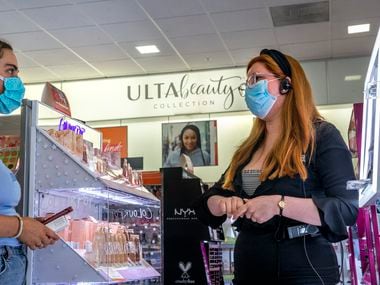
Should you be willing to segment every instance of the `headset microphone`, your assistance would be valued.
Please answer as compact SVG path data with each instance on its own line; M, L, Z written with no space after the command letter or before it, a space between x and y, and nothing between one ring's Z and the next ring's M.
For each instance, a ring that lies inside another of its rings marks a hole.
M292 88L292 86L289 78L291 78L291 67L289 62L284 54L277 50L271 49L263 49L260 53L260 55L265 55L263 54L270 56L277 64L287 77L283 79L280 82L280 94L283 95L287 94Z
M280 94L283 95L287 94L292 88L292 86L289 79L287 78L280 80Z

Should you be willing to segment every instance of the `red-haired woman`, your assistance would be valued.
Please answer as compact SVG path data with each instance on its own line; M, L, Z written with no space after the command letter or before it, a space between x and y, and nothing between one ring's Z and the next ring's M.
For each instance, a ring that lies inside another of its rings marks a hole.
M229 167L220 180L202 196L198 206L198 216L204 223L216 227L225 221L227 217L232 217L239 232L235 247L235 273L234 284L337 284L339 280L339 269L336 256L331 243L347 239L346 227L355 224L358 210L358 192L346 190L346 180L355 179L350 153L338 130L330 123L326 122L317 110L312 95L311 87L301 66L297 60L276 50L261 50L260 55L252 59L247 66L247 81L245 91L245 98L248 108L256 117L250 134L235 152Z

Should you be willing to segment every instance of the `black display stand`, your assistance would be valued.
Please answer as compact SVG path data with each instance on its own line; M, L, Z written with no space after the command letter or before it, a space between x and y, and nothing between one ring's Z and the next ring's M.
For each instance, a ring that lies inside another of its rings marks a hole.
M210 240L210 236L208 227L200 223L197 219L193 206L194 202L202 193L201 186L201 182L199 178L179 167L177 168L161 168L163 190L162 195L161 213L162 217L162 266L163 264L162 274L163 284L207 284L205 268L201 248L201 241Z

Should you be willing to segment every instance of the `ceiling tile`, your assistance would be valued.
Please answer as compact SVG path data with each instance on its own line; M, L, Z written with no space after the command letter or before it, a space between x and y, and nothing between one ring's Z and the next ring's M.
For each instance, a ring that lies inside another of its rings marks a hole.
M62 45L45 33L37 31L37 32L18 33L12 34L7 35L7 41L10 42L15 50L27 51L36 50L42 50L58 48L62 48Z
M358 56L367 56L371 54L372 49L375 42L375 36L364 36L362 37L358 37L346 39L336 40L332 40L332 56L335 57Z
M275 34L280 45L281 44L287 44L307 42L320 41L329 40L331 35L330 30L330 25L327 21L322 23L306 24L299 25L295 25L280 27L275 28Z
M10 11L14 10L13 5L12 7L11 3L9 3L4 0L2 0L0 7L0 11Z
M219 12L227 12L231 11L244 10L258 8L262 8L266 6L266 4L267 0L254 0L256 1L248 0L232 0L234 1L228 0L203 0L204 4L205 7L207 11L212 13Z
M97 72L92 68L86 64L84 63L78 63L80 64L59 65L53 66L49 66L49 70L53 71L54 72L63 78L67 80L85 79L92 78L98 78L103 76Z
M101 30L95 26L85 27L73 28L61 30L57 30L51 31L52 34L65 44L70 47L76 47L94 45L111 44L112 40Z
M145 14L138 5L134 1L126 0L107 0L109 1L90 2L88 3L78 4L79 9L84 13L90 17L98 24L116 23L125 22L129 22L142 20L146 20L147 18Z
M50 1L42 0L27 0L29 1L21 0L6 0L3 2L5 2L11 7L18 9L38 8L40 8L50 6L57 6L66 5L68 4L67 0L48 0Z
M53 49L49 50L45 50L33 51L25 52L25 55L29 57L42 65L47 66L58 65L71 64L76 63L81 61L80 59L67 49Z
M217 34L208 34L206 35L202 35L183 37L174 38L170 39L178 51L182 54L202 53L206 52L221 51L225 50L220 39Z
M267 5L268 7L275 6L291 5L298 4L303 4L316 2L320 1L324 1L322 0L266 0ZM334 1L336 0L332 0Z
M153 0L155 1L149 0L138 0L141 4L153 18L157 19L160 18L167 18L179 16L183 16L200 14L204 12L198 0Z
M37 63L28 57L26 56L22 53L16 51L15 54L17 58L18 63L21 73L24 68L40 66Z
M119 43L122 48L126 50L128 54L134 58L153 57L168 56L172 56L176 55L176 53L165 39L161 38L161 39L143 41L131 42ZM146 45L156 45L160 51L159 53L147 54L140 54L135 47L138 46L143 46Z
M276 44L276 39L274 33L272 29L265 29L261 30L250 30L238 32L234 32L222 33L221 35L224 41L229 49L239 49L253 47L257 46L274 45Z
M373 17L378 17L380 9L380 0L367 0L363 1L353 0L331 0L331 16L330 18L332 22L352 20L360 20L365 22L365 19Z
M51 81L63 80L65 78L63 77L59 78L52 73L45 69L41 67L26 67L28 68L23 68L20 73L20 77L21 77L24 83L48 82Z
M31 80L44 81L41 76L46 75L48 80L63 80L117 76L178 71L186 70L186 63L193 69L200 69L230 66L245 66L249 60L263 48L276 48L293 55L300 60L341 57L369 56L380 24L380 0L330 0L330 22L274 28L268 7L315 2L319 0L115 0L0 0L0 38L4 38L12 44L18 57L21 73ZM360 24L365 22L371 22L371 32L363 34L347 35L347 24ZM161 52L157 54L141 55L136 51L135 45L156 44ZM69 46L76 53L102 71L98 73L86 64L78 66L79 71L75 71L77 59L65 46ZM45 29L52 33L53 38L27 19L31 17ZM59 76L42 68L38 65L54 66L54 70L59 70ZM165 38L156 27L156 22L171 42ZM153 19L153 24L140 6L142 6ZM177 55L171 43L186 62L185 64Z
M142 74L143 70L131 60L125 59L123 60L118 60L99 62L94 62L93 64L100 70L104 73L104 75L109 77L116 76L122 76L136 74Z
M36 26L22 15L20 13L13 11L10 11L6 12L1 12L0 15L0 34L18 33L21 32L37 31L39 28Z
M164 32L168 37L176 37L194 35L214 33L216 29L212 25L207 15L203 14L204 15L197 15L182 17L177 17L157 20L157 23Z
M103 25L101 26L115 41L120 42L135 41L151 39L158 39L162 37L161 33L157 29L150 21L144 21L128 22L113 24Z
M240 11L211 14L211 16L214 21L219 32L227 32L248 30L263 29L268 28L272 28L273 26L267 9L252 9L248 10L244 10Z
M280 46L281 51L292 56L298 60L309 60L316 59L331 58L331 45L330 41L322 41L320 42L314 42L304 43L285 45Z
M80 55L80 56L89 61L106 61L119 59L123 59L127 58L127 56L120 48L113 44L105 44L107 45L87 46L81 47L77 47L73 48L74 51Z
M236 65L244 66L245 67L252 58L259 55L260 51L264 48L273 49L278 49L278 47L276 46L264 46L262 47L255 47L247 49L241 49L231 50L230 52L232 55L235 61Z
M77 3L82 3L95 2L99 2L104 0L72 0L72 2Z
M185 55L183 56L186 61L190 66L193 69L198 69L217 68L229 66L233 65L232 59L230 57L227 52L213 52L211 53L205 53L193 54Z
M44 28L48 30L76 27L87 26L92 24L92 21L85 17L79 12L76 6L70 5L64 6L52 7L29 9L25 10L24 13Z
M158 57L142 58L138 59L138 63L143 66L144 69L149 73L165 72L169 72L173 71L180 70L182 71L187 69L185 65L181 59L177 56L165 56L163 57Z

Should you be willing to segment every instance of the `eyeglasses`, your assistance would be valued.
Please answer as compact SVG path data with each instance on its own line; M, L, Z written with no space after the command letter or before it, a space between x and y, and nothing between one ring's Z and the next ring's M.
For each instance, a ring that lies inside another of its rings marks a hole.
M275 80L282 78L281 77L272 73L253 73L247 78L246 85L248 88L252 88L255 84L261 80L263 80L269 78L275 78L271 80L268 80L268 82Z

